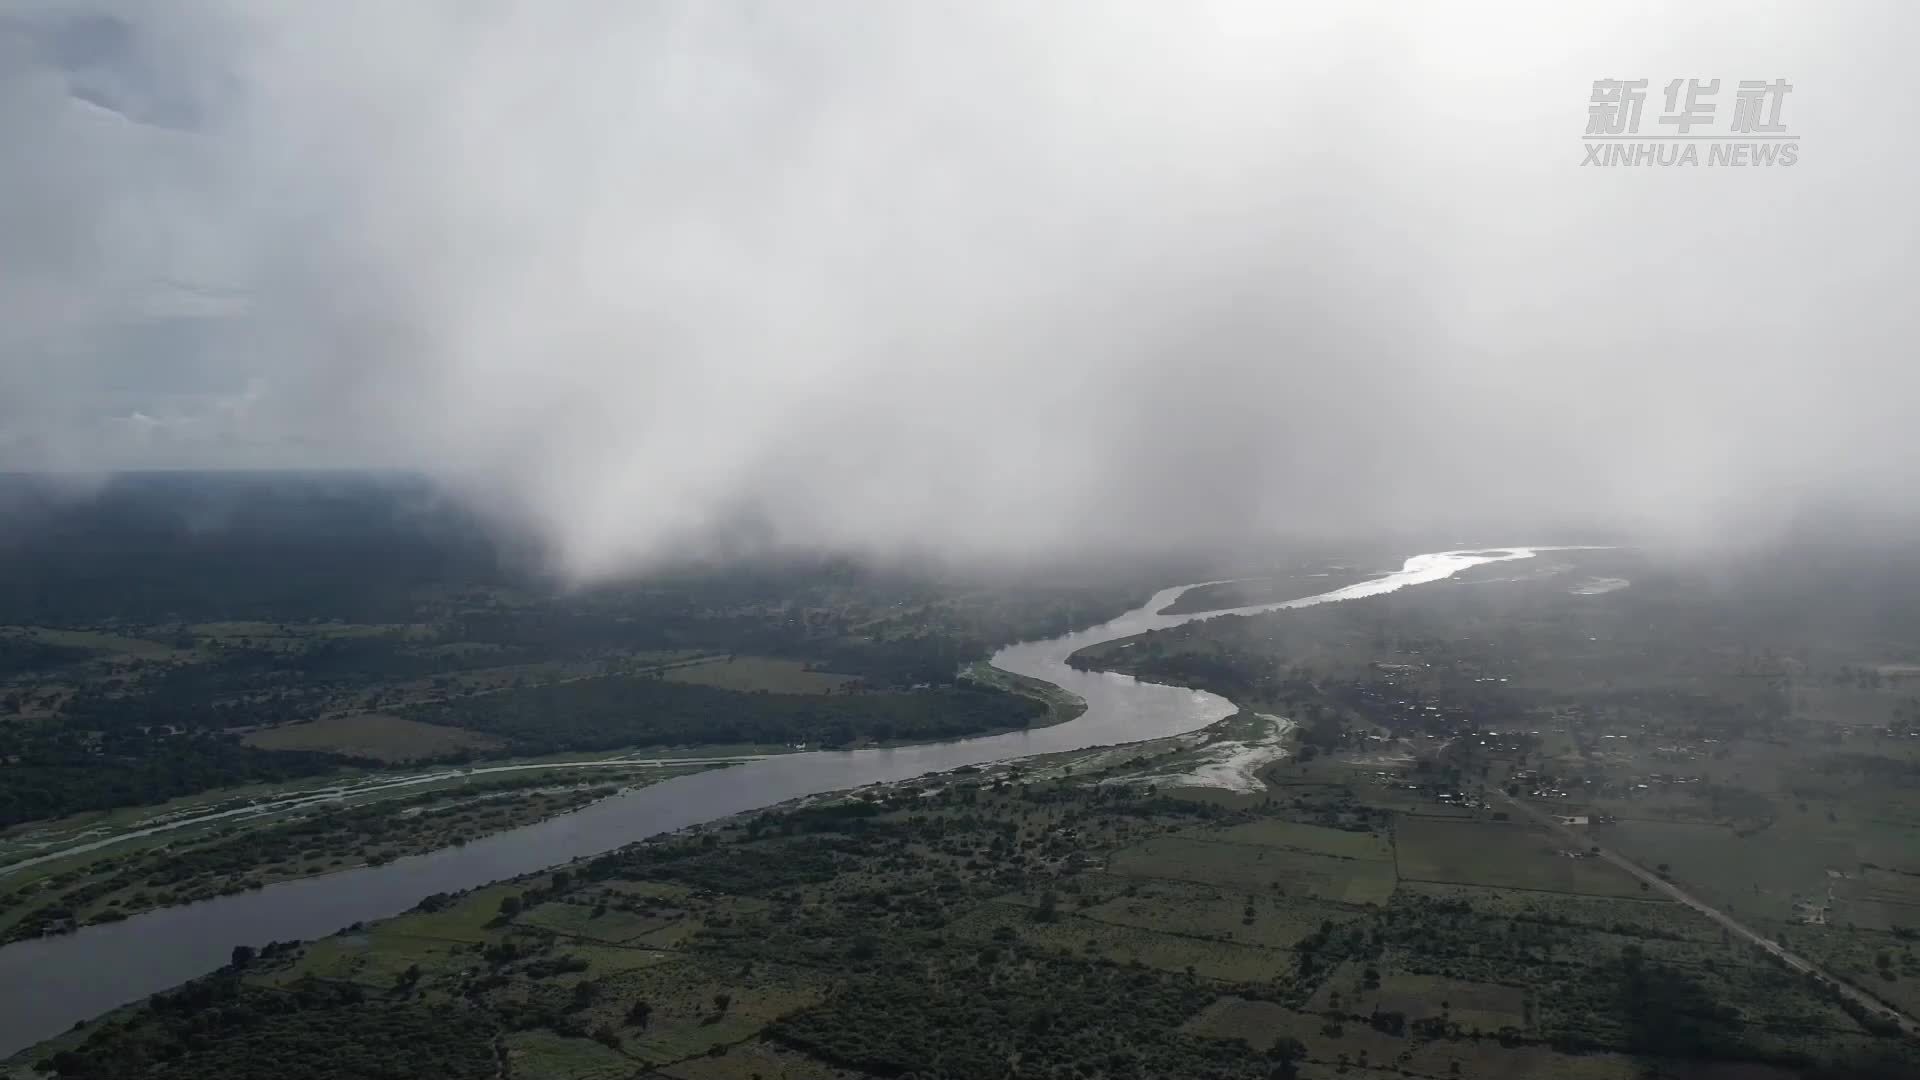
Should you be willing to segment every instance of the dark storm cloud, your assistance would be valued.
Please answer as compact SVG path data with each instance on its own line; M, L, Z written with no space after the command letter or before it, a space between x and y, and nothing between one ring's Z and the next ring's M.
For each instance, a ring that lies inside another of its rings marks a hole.
M0 467L371 464L416 466L546 534L569 569L588 575L642 561L719 524L748 518L781 541L979 553L1197 539L1274 527L1308 531L1561 518L1693 530L1764 525L1821 496L1902 500L1914 477L1911 151L1899 78L1915 17L1904 4L1791 11L1748 4L1622 5L935 4L127 3L0 3L0 138L23 151L0 160ZM1738 79L1782 77L1797 86L1784 115L1804 140L1792 169L1582 169L1580 139L1593 79L1649 77L1648 130L1670 77Z

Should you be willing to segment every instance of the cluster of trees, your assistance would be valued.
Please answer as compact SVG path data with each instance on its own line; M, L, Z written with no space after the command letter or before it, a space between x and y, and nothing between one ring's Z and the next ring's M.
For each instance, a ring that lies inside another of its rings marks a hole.
M151 804L220 787L312 777L335 771L348 760L334 755L298 751L268 751L245 746L232 737L208 732L168 735L131 732L91 739L81 733L0 723L0 826L116 807Z
M1002 1074L1015 1056L1034 1075L1177 1076L1200 1078L1266 1077L1271 1067L1242 1044L1199 1039L1180 1033L1181 1024L1212 1000L1214 991L1193 981L1146 969L1126 970L1024 950L1016 946L988 961L975 949L942 951L927 959L942 972L938 980L902 973L885 973L851 982L828 1003L784 1018L768 1029L769 1038L840 1066L878 1075L965 1079Z
M681 745L802 742L825 747L844 746L859 740L942 739L1031 725L1043 715L1046 707L1033 699L985 687L960 686L907 693L817 695L748 693L645 677L611 676L554 685L528 687L409 709L407 715L423 721L473 729L506 738L521 752L605 749L636 745Z
M499 1065L490 1042L496 1029L489 1017L473 1010L408 1000L377 999L355 984L303 980L282 991L250 987L232 969L158 996L130 1016L104 1022L76 1049L61 1051L38 1063L40 1069L64 1080L302 1080L413 1080L418 1077L475 1080L497 1076ZM243 967L254 958L235 955Z

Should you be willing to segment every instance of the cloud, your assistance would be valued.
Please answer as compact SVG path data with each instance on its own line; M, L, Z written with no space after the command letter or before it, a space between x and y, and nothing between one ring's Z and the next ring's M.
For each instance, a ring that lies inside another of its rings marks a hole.
M1824 496L1903 501L1915 478L1912 424L1913 153L1899 132L1906 5L1862 6L1804 21L1742 3L1671 6L1147 4L340 3L290 6L197 0L176 5L18 3L0 29L0 137L32 151L0 161L0 221L14 253L0 270L0 466L393 465L422 468L491 510L535 527L574 574L610 573L745 520L784 542L980 554L1212 540L1262 529L1329 531L1583 521L1701 531L1774 520ZM1785 117L1804 137L1793 168L1581 169L1580 135L1594 78L1649 77L1649 122L1668 78L1773 79L1794 81Z

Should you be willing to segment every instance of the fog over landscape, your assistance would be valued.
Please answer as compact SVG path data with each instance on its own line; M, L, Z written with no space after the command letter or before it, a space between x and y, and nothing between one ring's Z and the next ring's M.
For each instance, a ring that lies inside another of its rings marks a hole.
M86 475L127 468L393 468L422 471L540 537L582 578L643 564L740 519L780 542L989 555L1106 543L1207 541L1255 530L1471 529L1489 522L1618 529L1689 538L1766 530L1833 502L1903 512L1916 475L1911 94L1899 80L1920 16L1910 4L1523 5L522 3L0 0L0 469ZM1582 168L1581 138L1594 79L1648 78L1647 132L1671 78L1722 79L1721 120L1739 80L1789 80L1784 121L1803 140L1792 168Z

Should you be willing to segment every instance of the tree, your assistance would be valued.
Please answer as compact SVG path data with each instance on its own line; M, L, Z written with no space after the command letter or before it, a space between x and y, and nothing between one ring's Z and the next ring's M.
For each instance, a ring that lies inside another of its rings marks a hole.
M1041 895L1038 906L1034 912L1035 920L1041 922L1056 922L1058 898L1056 893L1052 890L1046 890Z
M712 1000L718 1013L725 1014L730 1006L732 999L730 994L723 992L714 995Z
M1298 1062L1306 1058L1307 1048L1299 1039L1291 1037L1282 1037L1276 1041L1268 1051L1268 1056L1277 1063L1270 1075L1277 1080L1291 1080L1298 1075Z
M647 1026L653 1008L646 1000L635 1000L626 1013L628 1023L634 1026L643 1028Z
M236 968L246 967L256 957L256 951L252 946L244 945L237 945L232 949L231 960L232 966Z

